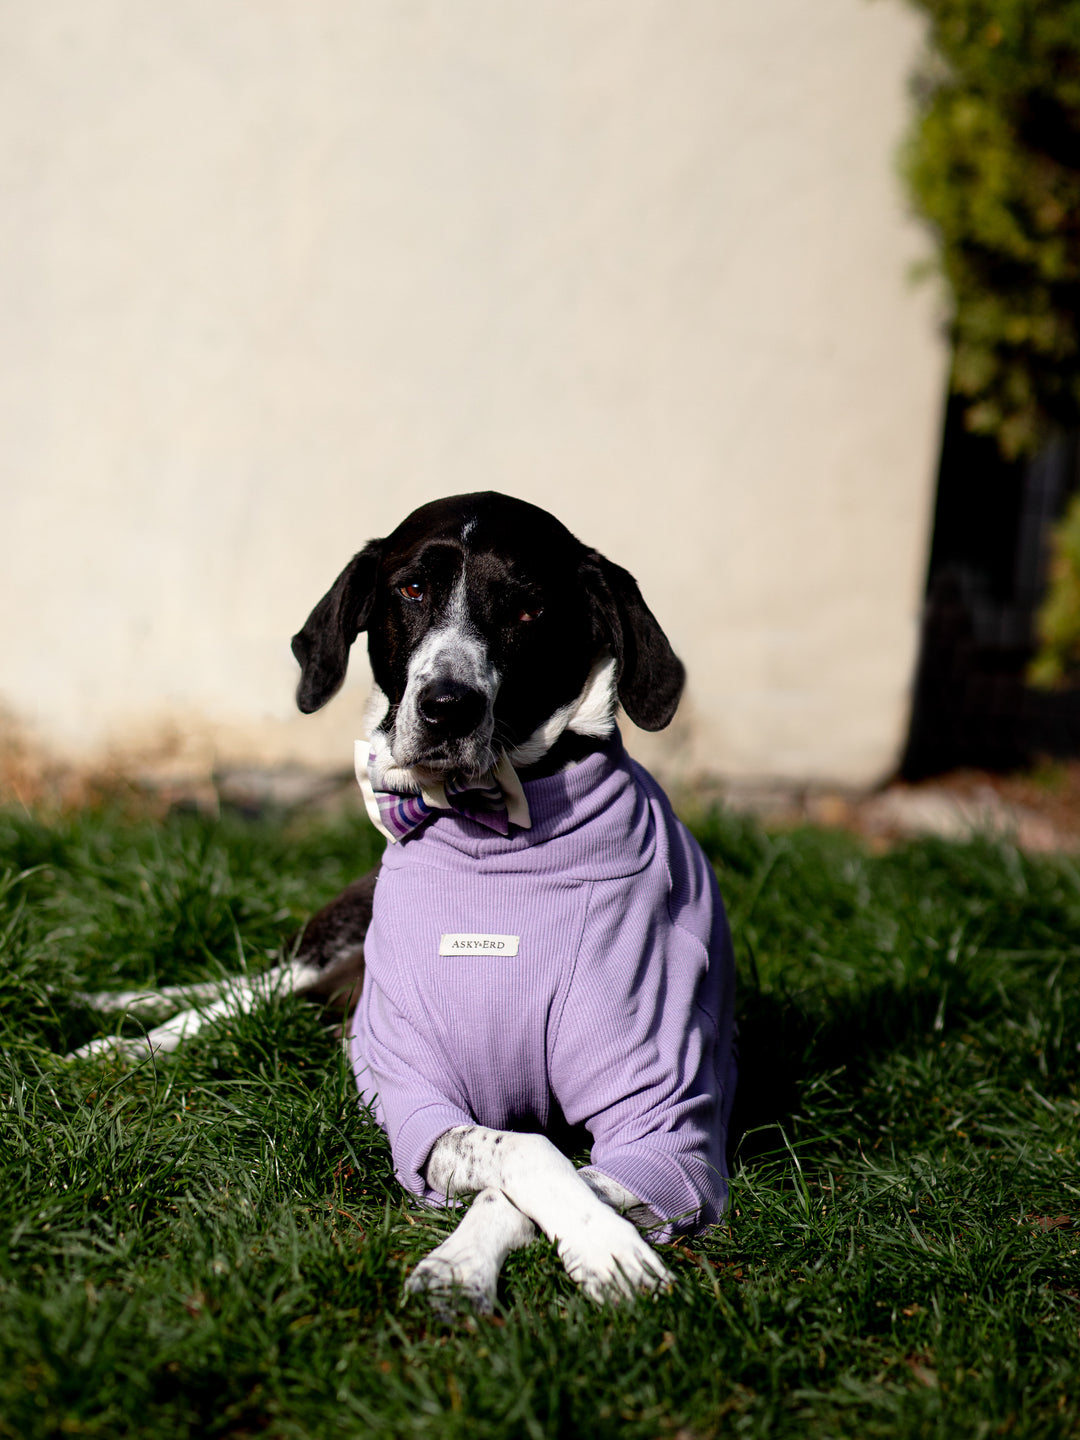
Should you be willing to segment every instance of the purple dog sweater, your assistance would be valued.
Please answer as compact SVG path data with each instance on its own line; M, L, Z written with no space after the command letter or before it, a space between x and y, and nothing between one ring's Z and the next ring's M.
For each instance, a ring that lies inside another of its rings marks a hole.
M553 1097L570 1124L584 1123L592 1137L591 1166L620 1183L665 1222L660 1240L716 1222L726 1197L725 1133L735 1082L732 1025L734 966L726 919L713 870L651 776L628 757L617 734L606 748L565 772L524 784L533 826L505 838L454 812L441 812L385 853L365 948L366 974L353 1028L352 1059L362 1097L389 1134L396 1173L404 1187L434 1205L446 1199L426 1186L422 1172L436 1139L451 1127L473 1124L499 1129L544 1130L553 1112Z

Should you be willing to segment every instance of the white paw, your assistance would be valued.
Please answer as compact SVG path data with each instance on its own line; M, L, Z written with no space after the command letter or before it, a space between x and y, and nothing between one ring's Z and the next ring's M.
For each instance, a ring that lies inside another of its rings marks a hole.
M486 1256L476 1254L472 1247L461 1244L456 1233L420 1261L406 1283L405 1289L410 1294L425 1297L439 1314L450 1315L466 1307L484 1315L491 1312L496 1296L497 1272L487 1261Z
M561 1237L557 1243L558 1253L572 1279L597 1303L604 1303L640 1292L650 1293L670 1286L673 1278L658 1256L630 1222L606 1208L588 1214L575 1225L572 1235Z

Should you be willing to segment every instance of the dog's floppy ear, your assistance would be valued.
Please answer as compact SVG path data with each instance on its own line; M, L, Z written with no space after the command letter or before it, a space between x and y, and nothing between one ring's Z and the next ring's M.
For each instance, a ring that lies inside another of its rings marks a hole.
M381 541L372 541L349 562L326 595L318 602L302 628L291 640L292 652L302 668L296 698L298 707L304 714L319 710L337 691L345 679L350 648L359 633L367 627L374 598L381 547Z
M644 601L634 578L624 569L594 551L587 552L582 571L591 600L598 641L609 643L616 660L618 697L631 721L644 730L657 731L669 724L677 708L685 680L685 669L674 653L666 636Z

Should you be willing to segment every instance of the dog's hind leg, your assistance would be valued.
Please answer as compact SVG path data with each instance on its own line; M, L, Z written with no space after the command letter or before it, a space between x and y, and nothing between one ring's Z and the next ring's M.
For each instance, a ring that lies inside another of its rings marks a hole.
M215 983L215 996L208 1004L182 1010L164 1023L136 1037L112 1035L98 1037L66 1056L67 1060L81 1060L107 1055L135 1061L157 1053L169 1053L219 1019L248 1012L277 995L303 992L314 977L311 969L295 961L255 976Z
M144 1015L161 1015L187 1007L205 1005L217 999L235 984L235 980L224 978L220 980L161 986L152 989L108 992L77 992L71 996L72 1003L81 1005L100 1014L125 1014L136 1017Z
M101 1036L68 1055L66 1059L85 1059L106 1053L135 1060L154 1053L173 1051L211 1022L228 1015L249 1011L272 995L293 993L342 1011L351 1010L358 997L364 974L363 941L371 918L374 889L378 873L378 865L313 916L302 933L292 960L259 975L164 987L151 990L75 995L74 1000L100 1013L148 1016L179 1009L168 1021L138 1037Z
M489 1188L480 1192L453 1233L417 1265L406 1285L408 1293L425 1295L436 1309L445 1313L452 1312L462 1301L480 1313L490 1313L495 1299L498 1277L506 1257L511 1251L531 1244L537 1237L536 1227L500 1190Z

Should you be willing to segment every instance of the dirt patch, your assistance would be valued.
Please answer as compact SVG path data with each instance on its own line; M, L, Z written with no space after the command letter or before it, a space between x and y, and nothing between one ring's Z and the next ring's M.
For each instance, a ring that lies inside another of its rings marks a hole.
M1080 761L1041 766L1031 772L1003 775L973 770L962 770L916 784L893 783L878 793L862 797L823 794L807 796L802 807L802 818L813 823L842 826L861 834L879 845L925 835L962 840L976 834L990 834L1010 841L1025 851L1040 853L1080 850Z
M1080 850L1080 761L1044 763L1031 771L1004 775L978 770L960 770L916 784L895 782L876 792L867 793L764 783L710 784L685 797L691 813L710 803L722 803L757 817L769 828L783 829L803 824L850 830L865 837L878 849L905 839L930 835L963 840L977 833L1005 838L1024 850L1043 853Z

